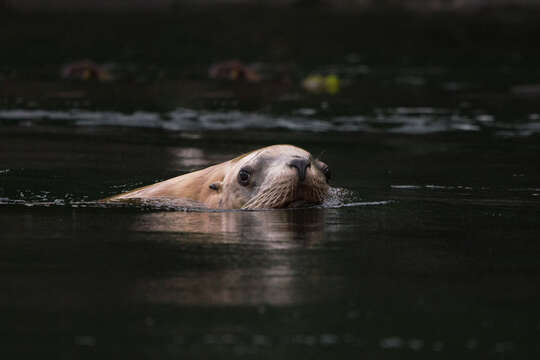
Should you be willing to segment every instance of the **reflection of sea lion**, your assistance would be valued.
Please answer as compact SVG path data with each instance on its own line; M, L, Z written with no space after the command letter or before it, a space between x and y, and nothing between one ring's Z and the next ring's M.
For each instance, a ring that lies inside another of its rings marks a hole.
M117 201L133 199L184 199L196 202L210 208L233 209L281 208L295 206L304 203L321 203L327 194L329 177L330 173L327 165L312 157L310 153L300 148L290 145L275 145L257 150L223 163L122 194L105 200L110 201Z

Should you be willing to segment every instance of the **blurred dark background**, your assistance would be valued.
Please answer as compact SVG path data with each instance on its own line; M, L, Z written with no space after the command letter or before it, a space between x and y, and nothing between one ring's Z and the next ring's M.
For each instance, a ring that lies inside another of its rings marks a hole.
M504 112L509 101L520 103L519 110L529 114L540 93L540 47L536 46L540 35L540 1L423 0L411 1L328 0L266 1L180 1L176 0L132 1L73 1L2 0L0 4L1 31L0 36L0 106L4 108L102 108L129 111L140 108L164 111L183 106L195 107L244 108L278 112L289 107L290 103L282 99L299 99L304 104L328 97L341 112L358 113L376 106L434 106L459 107L465 103L494 112ZM303 83L310 74L336 74L340 82L338 97L303 89ZM258 81L241 76L230 81L239 70L242 75L247 67L254 69ZM218 64L218 76L209 76L212 65Z

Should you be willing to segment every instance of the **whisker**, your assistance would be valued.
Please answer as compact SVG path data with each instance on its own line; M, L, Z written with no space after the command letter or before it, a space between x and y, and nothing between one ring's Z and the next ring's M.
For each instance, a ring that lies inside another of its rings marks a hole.
M327 151L323 149L316 158L317 159L321 160L323 156L326 152Z

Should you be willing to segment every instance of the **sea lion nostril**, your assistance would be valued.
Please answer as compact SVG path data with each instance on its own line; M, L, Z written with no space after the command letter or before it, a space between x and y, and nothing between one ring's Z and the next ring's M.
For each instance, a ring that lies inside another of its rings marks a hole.
M292 160L291 160L288 165L297 169L300 181L304 181L305 179L306 174L306 170L311 164L310 160L301 158L296 158Z

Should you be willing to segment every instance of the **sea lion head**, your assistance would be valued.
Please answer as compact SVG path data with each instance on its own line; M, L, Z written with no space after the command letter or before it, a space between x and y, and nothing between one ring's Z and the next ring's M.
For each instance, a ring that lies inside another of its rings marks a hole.
M257 150L220 164L137 189L102 200L106 202L113 201L166 201L185 206L227 209L254 209L296 207L305 204L318 204L324 200L328 192L330 175L328 166L303 149L290 145L274 145Z
M209 189L219 193L219 197L213 197L219 202L211 207L226 208L258 209L267 208L281 208L292 207L307 203L317 204L322 202L327 194L329 186L330 172L327 165L314 157L307 151L291 145L276 145L260 149L236 158L222 164L225 168L224 175L221 182L209 184Z

